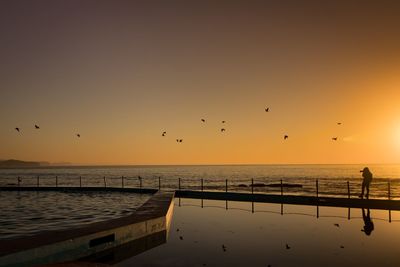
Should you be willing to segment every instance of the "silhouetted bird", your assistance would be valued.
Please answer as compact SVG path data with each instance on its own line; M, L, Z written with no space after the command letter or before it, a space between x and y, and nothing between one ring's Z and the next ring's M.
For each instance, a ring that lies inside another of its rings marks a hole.
M287 243L286 245L286 249L290 249L291 248Z
M221 132L223 132L227 130L225 128L221 128Z
M342 245L339 247L343 249L345 247Z
M14 129L19 132L20 132L20 129L17 127Z
M269 112L269 107L267 108L265 108L265 112Z
M342 123L341 122L337 122L337 125L341 125Z
M339 227L340 227L338 223L335 223L334 226Z
M179 228L177 228L176 231L179 232Z
M81 136L80 134L76 134L76 135L79 139Z
M337 137L333 137L332 139L333 141L337 141Z
M284 140L288 139L288 135L284 135Z
M222 123L223 123L227 122L223 120Z
M165 136L166 134L165 130L162 134L162 136Z
M40 129L40 127L39 126L35 124L35 129Z
M182 240L183 240L183 236L179 236L179 239Z
M226 251L226 247L223 243L222 248L225 253Z
M176 142L181 143L183 140L184 139L176 139Z
M205 119L201 119L202 122L205 122Z

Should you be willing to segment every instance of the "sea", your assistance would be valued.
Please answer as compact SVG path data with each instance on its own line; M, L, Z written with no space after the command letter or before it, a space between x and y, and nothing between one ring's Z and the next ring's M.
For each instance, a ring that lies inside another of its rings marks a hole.
M162 190L198 190L263 193L270 194L305 195L315 196L318 192L318 196L345 197L356 197L360 194L362 179L360 171L365 167L369 167L374 176L370 189L370 198L385 199L400 199L400 164L371 164L367 166L358 164L335 164L326 165L312 164L302 165L293 164L289 165L160 165L130 166L77 166L47 167L8 169L0 169L0 186L71 186L78 187L82 186L115 187L129 187L158 188ZM284 186L282 192L280 186L281 182Z

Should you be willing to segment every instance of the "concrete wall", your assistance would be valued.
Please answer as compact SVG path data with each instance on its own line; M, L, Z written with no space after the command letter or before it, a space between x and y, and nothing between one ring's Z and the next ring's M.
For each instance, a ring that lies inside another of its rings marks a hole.
M134 214L125 217L88 225L84 227L63 231L51 231L39 234L32 237L20 238L13 240L0 240L0 266L32 266L50 263L70 261L78 259L116 247L153 234L164 231L168 232L173 211L174 203L173 204L174 192L157 193L137 210Z

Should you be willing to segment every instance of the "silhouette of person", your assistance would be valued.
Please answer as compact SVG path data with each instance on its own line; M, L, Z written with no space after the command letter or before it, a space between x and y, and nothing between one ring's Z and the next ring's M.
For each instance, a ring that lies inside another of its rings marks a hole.
M374 225L370 217L370 210L368 207L367 212L366 214L364 208L362 208L362 214L364 222L364 226L362 230L361 231L365 233L365 234L369 236L374 229Z
M364 189L366 189L366 198L369 198L369 187L372 180L373 176L368 167L365 167L364 169L359 172L362 172L363 181L362 184L362 188L361 193L359 197L362 198L363 198L364 194Z

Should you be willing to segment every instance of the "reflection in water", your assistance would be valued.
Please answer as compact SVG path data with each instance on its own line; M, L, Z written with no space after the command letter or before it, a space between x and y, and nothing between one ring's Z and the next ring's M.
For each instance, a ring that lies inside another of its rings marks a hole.
M114 248L95 254L85 258L81 259L81 261L88 262L102 263L109 264L113 265L124 260L135 256L139 254L163 244L167 242L167 231L165 230L148 236L144 237Z
M364 226L362 231L368 236L369 236L374 229L374 225L371 219L370 214L370 209L368 208L366 213L364 207L362 210L362 214L364 222Z

